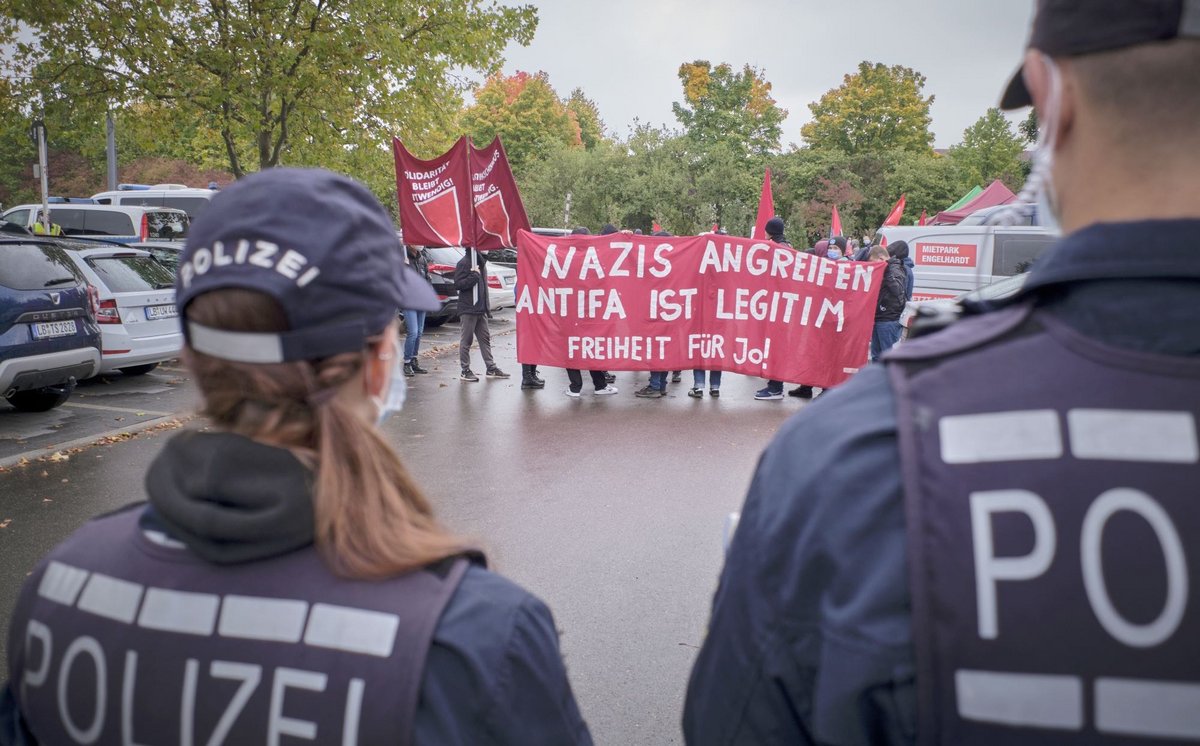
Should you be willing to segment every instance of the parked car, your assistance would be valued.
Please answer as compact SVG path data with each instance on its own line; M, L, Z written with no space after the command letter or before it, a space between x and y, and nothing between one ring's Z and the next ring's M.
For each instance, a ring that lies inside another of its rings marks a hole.
M183 240L190 226L190 218L185 211L173 208L69 203L50 205L50 220L62 228L67 236L93 236L121 242ZM8 210L0 218L28 228L35 219L41 206L37 204L24 204Z
M98 293L96 319L102 334L101 373L121 372L127 375L140 375L150 372L161 362L175 358L182 349L183 338L175 302L174 275L145 251L81 241L63 241L68 248L68 255Z
M101 365L101 333L94 319L96 299L83 275L59 241L0 233L0 393L13 407L23 411L46 411L67 402L77 381L96 375Z
M215 189L193 188L178 184L160 184L151 186L129 185L122 185L115 191L104 192L93 195L91 199L98 204L161 207L167 207L181 209L187 212L191 219L195 219L209 204L211 200L217 193Z

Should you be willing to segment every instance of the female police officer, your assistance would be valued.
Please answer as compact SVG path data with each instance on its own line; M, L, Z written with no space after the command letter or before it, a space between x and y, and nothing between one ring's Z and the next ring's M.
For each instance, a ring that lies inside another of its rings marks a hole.
M404 381L395 320L399 309L433 307L432 291L405 268L389 216L364 187L324 171L276 169L249 177L218 194L192 231L180 265L177 294L187 341L186 356L214 428L180 435L168 443L145 479L150 502L93 521L56 548L29 578L11 625L10 676L0 713L0 741L105 744L279 743L283 738L332 743L506 744L591 743L564 672L551 613L539 600L484 568L482 557L435 522L429 503L374 425L403 402Z

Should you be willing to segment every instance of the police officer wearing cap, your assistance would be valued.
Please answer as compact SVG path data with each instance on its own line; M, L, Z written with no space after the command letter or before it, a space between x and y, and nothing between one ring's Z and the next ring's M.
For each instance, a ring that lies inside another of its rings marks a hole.
M1152 744L1200 742L1200 446L1200 324L1200 0L1040 0L1024 65L1002 100L1006 108L1035 105L1043 129L1026 197L1036 197L1042 222L1059 221L1063 238L1035 263L1021 295L993 308L968 308L962 319L926 337L909 341L800 413L781 430L758 464L715 596L710 629L691 676L682 726L689 744Z
M487 569L481 554L437 523L427 500L376 425L403 403L404 383L396 317L401 308L432 310L438 305L431 288L402 263L401 248L387 213L362 185L330 172L273 168L224 188L193 226L180 265L176 292L187 344L185 356L201 394L210 429L183 433L169 440L145 477L149 501L91 521L52 551L27 579L10 624L8 681L0 701L0 743L161 744L589 744L591 740L571 693L550 611L537 598Z

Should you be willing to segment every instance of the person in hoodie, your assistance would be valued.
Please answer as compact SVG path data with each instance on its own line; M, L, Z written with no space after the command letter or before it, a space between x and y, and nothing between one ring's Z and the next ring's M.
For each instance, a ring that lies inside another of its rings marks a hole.
M438 303L431 287L403 264L389 214L362 184L326 171L277 168L253 174L222 190L192 226L175 288L186 341L184 356L200 392L209 427L174 436L153 462L145 480L149 500L90 521L55 549L30 574L11 617L7 680L0 697L0 744L273 743L277 742L456 744L591 744L562 663L554 620L543 602L487 568L484 555L440 525L427 498L377 426L404 401L405 381L397 320L399 309L433 310ZM236 246L279 247L275 262L213 262L214 246Z
M905 298L906 302L912 300L915 284L914 263L910 256L910 252L908 244L902 240L898 240L887 246L887 252L890 257L901 260L906 276L906 293Z
M899 341L902 331L900 319L907 300L907 279L902 258L890 255L890 250L878 245L871 250L870 261L883 261L887 262L880 286L870 346L870 361L877 361L883 353L890 349Z
M470 369L470 351L473 340L478 340L481 355L485 364L485 375L489 378L507 379L509 375L497 366L492 354L489 320L491 316L486 279L486 253L468 249L456 265L454 273L454 284L458 292L458 308L461 325L459 356L461 369L460 380L466 382L478 382L479 378Z

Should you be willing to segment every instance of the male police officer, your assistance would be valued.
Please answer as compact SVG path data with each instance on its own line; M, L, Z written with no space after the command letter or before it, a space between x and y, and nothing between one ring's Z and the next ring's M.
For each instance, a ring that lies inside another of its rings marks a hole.
M1042 216L1059 219L1065 238L1037 262L1021 295L997 309L972 315L931 336L911 341L804 411L783 429L760 461L716 594L710 632L692 675L683 719L690 744L1124 744L1200 740L1200 454L1196 423L1200 407L1200 249L1200 0L1039 0L1029 52L1003 100L1008 108L1034 103L1044 128L1031 187L1044 196Z

